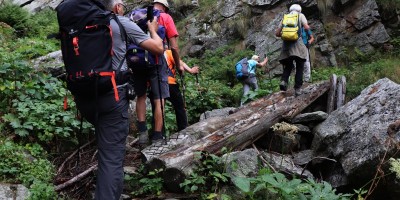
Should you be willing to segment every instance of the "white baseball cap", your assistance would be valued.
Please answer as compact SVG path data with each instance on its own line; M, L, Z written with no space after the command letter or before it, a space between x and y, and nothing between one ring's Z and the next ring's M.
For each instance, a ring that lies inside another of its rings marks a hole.
M289 10L290 12L293 11L301 12L302 9L300 5L298 4L294 4L290 6Z
M167 0L154 0L153 5L155 3L159 3L165 6L167 10L169 9L169 5Z

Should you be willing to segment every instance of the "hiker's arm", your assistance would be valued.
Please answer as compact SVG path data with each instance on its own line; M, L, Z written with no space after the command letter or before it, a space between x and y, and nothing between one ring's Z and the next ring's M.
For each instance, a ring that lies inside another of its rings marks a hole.
M195 66L191 68L184 62L181 60L180 61L180 65L183 66L184 70L190 73L191 74L197 74L199 73L199 69L198 66Z
M265 59L264 58L263 62L255 64L260 67L264 67L267 63L268 62L268 58L266 56Z
M275 33L276 37L281 37L282 33L282 27L279 27L276 31Z
M170 46L174 60L180 60L179 49L177 39L177 37L173 37L169 38L169 40ZM183 66L180 65L180 62L176 62L176 64L175 66L177 70L178 70L180 74L183 74L184 70Z
M314 37L312 33L311 29L307 29L309 30L304 30L306 31L308 36L309 36L308 40L308 44L312 44L314 41Z
M150 36L151 38L148 39L142 42L141 42L139 46L149 51L154 54L163 54L164 49L163 46L162 39L158 36L157 32L156 32L158 28L158 24L156 20L151 21L153 22L148 21L147 25L148 25Z

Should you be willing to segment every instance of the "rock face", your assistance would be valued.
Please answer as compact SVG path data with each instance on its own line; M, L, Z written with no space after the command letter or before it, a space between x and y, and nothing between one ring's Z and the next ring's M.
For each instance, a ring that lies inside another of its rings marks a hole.
M233 40L243 40L246 48L253 49L255 53L261 55L268 54L270 59L270 66L275 67L280 65L277 59L280 53L282 43L281 39L276 37L274 33L288 7L288 1L278 0L219 0L214 7L196 16L192 14L194 10L202 8L197 4L179 5L171 1L171 14L177 22L181 19L188 19L180 33L180 38L184 40L186 45L182 49L182 54L200 58L206 49L212 50L227 44ZM390 38L388 31L399 26L400 22L400 13L392 8L379 6L375 0L305 0L301 1L302 11L306 16L316 38L316 42L311 48L313 66L336 66L340 64L346 64L350 52L354 52L354 48L365 53L369 53L386 45ZM54 9L62 0L13 0L13 2L33 12L49 7ZM274 73L280 73L281 69L277 68ZM388 30L383 23L387 24Z
M398 128L387 128L396 126L396 122L399 118L400 114L400 86L385 77L363 90L359 96L340 108L331 113L328 118L314 129L314 138L312 146L315 155L330 157L335 159L340 162L340 165L335 164L334 168L341 168L344 173L341 175L336 174L336 179L345 180L349 181L340 184L355 184L362 185L373 179L377 171L382 159L387 160L391 157L399 158L400 155L395 153L399 150L396 145L400 143L400 132ZM400 195L400 184L391 176L385 161L380 170L386 175L385 181L381 182L389 198ZM331 178L329 174L327 179ZM337 186L337 183L332 184Z
M330 66L337 66L339 62L345 64L350 52L352 52L356 49L365 53L369 53L381 47L389 41L390 37L385 26L381 21L382 17L378 6L375 0L359 0L353 1L333 0L329 1L301 0L302 11L306 16L316 38L316 42L311 48L312 54L316 57L312 59L315 65ZM264 55L269 54L271 68L279 65L277 59L280 53L282 42L280 38L275 37L275 31L288 7L287 1L277 0L250 0L246 1L234 0L220 0L216 8L218 11L212 15L203 18L194 16L192 21L187 23L185 27L188 35L185 39L189 40L189 45L202 45L206 49L215 49L233 39L244 39L245 48L254 49L256 54ZM385 18L390 25L398 26L399 16L395 14L389 15L385 14Z

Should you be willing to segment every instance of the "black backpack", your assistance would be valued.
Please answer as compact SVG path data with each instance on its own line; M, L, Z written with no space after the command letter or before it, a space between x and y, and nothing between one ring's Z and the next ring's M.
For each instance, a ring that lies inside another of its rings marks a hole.
M56 7L58 21L60 29L61 45L62 54L67 74L67 87L73 95L92 98L110 91L114 89L116 100L119 100L118 94L116 86L117 82L117 77L119 70L113 70L112 65L112 57L113 53L112 44L112 33L110 21L113 17L122 28L117 18L113 13L109 11L99 2L95 0L65 0ZM125 31L121 29L121 34ZM120 63L119 69L122 66Z

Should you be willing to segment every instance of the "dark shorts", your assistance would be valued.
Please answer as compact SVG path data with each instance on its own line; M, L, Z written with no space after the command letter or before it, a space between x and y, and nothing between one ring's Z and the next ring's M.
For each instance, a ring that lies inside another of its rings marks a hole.
M158 86L161 86L161 98L164 99L169 97L168 74L167 65L163 64L162 65L146 68L148 69L133 70L133 76L132 74L133 80L133 84L136 95L140 97L141 96L146 95L147 90L149 85L151 89L151 91L150 95L152 95L154 99L160 99L160 87Z

